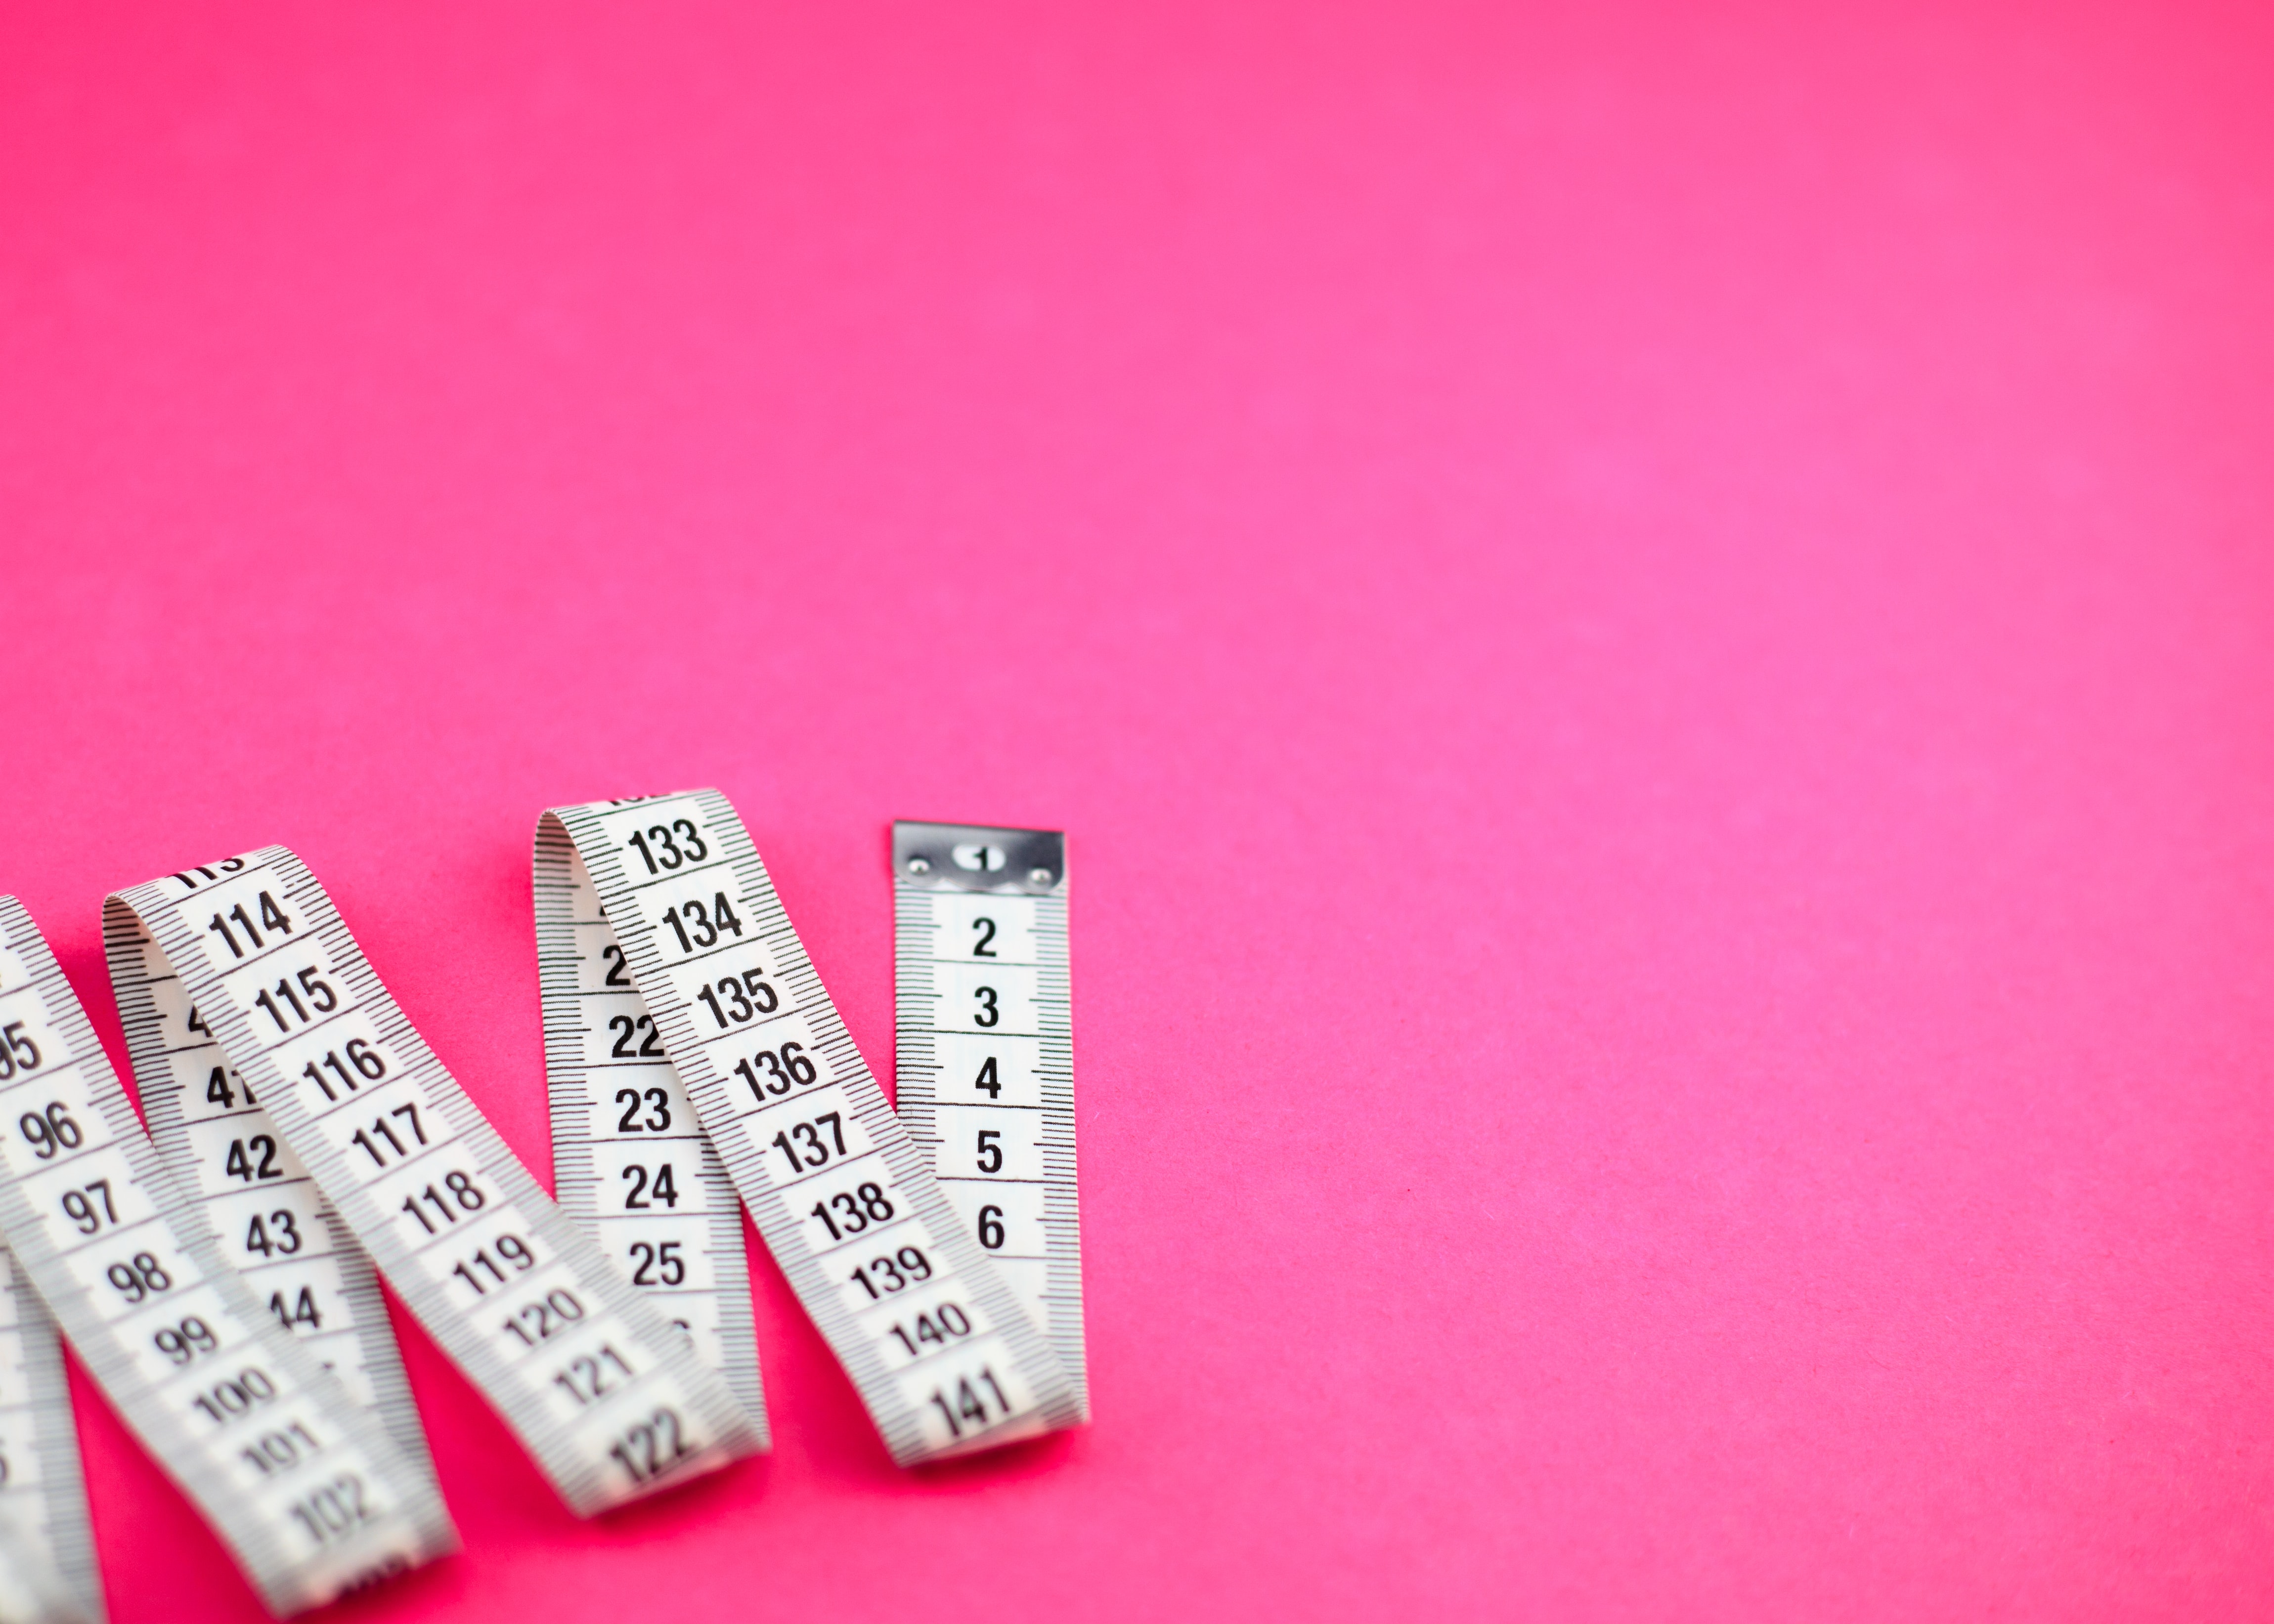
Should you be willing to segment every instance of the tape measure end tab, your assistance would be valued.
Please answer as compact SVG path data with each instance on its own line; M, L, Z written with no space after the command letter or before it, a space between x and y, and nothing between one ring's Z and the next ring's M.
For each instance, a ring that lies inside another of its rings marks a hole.
M1049 895L1062 891L1067 876L1063 831L901 821L893 824L893 868L896 879L921 889L990 893Z

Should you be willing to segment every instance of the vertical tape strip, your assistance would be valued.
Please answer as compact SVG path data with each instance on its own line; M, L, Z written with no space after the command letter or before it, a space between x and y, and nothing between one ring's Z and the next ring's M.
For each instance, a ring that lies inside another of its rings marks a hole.
M399 1449L431 1484L434 1471L373 1266L279 1132L252 1089L233 1068L158 947L132 911L114 900L104 910L107 959L146 1124L160 1156L188 1200L184 1210L204 1222L223 1259L239 1273L284 1330L298 1338L340 1381L351 1400L370 1410Z
M29 1280L5 1248L0 1246L0 1620L7 1624L91 1624L103 1617L102 1590L91 1538L76 1431L57 1330Z
M563 831L583 858L636 987L719 1154L786 1276L858 1388L892 1456L903 1464L1008 1441L1080 1420L1079 1398L1052 1350L954 1213L847 1034L738 816L717 791L702 790L629 802L602 802L548 812L539 831Z
M1046 1333L1073 1382L1083 1418L1088 1414L1082 1312L1064 835L1058 832L904 822L894 823L897 1109L958 1214L976 1237L1022 1306Z
M290 852L274 846L137 887L115 899L139 917L229 1059L323 1194L413 1313L506 1420L573 1510L587 1515L718 1466L763 1446L758 1431L719 1377L544 1192L393 1001L318 882Z
M285 1335L226 1264L162 1166L46 943L16 899L0 897L0 1035L9 1059L0 1076L0 1224L22 1267L121 1416L212 1522L274 1612L294 1613L456 1548L456 1535L433 1489L306 1350Z
M765 1416L754 1329L741 1206L636 986L580 856L557 824L540 827L534 856L534 900L557 1200L665 1314L687 1333L698 1357L717 1371L763 1430Z

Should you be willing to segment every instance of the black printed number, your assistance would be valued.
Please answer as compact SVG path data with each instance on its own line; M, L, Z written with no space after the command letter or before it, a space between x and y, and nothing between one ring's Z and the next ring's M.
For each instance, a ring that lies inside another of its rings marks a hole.
M648 1169L639 1164L630 1164L621 1169L620 1177L632 1186L624 1201L626 1210L644 1210L658 1203L674 1209L678 1197L672 1164L666 1162L656 1166L651 1177Z
M603 1344L595 1355L571 1357L566 1369L553 1376L553 1383L566 1390L579 1405L588 1405L599 1396L616 1388L620 1379L629 1379L633 1373L630 1366L610 1344Z
M217 1337L203 1320L195 1316L185 1317L177 1325L162 1328L153 1335L153 1343L174 1365L186 1365L200 1356L216 1351L219 1345Z
M257 1134L245 1140L231 1140L224 1162L224 1175L245 1183L280 1178L283 1171L277 1164L278 1145L274 1137L265 1134Z
M510 1278L508 1268L515 1274L524 1273L535 1266L536 1259L528 1244L516 1235L501 1235L491 1245L478 1248L472 1257L456 1263L451 1273L469 1285L478 1297Z
M374 1118L367 1129L358 1129L349 1141L364 1150L376 1167L385 1167L408 1157L411 1147L428 1144L416 1103L407 1103L391 1109L384 1115Z
M635 1285L675 1287L683 1283L686 1277L686 1265L681 1254L681 1242L643 1243L632 1243L629 1249L630 1256L637 1261L631 1279Z
M971 1334L972 1326L964 1310L958 1304L949 1301L915 1317L912 1324L894 1324L889 1329L911 1357L919 1357L928 1350L942 1348Z
M616 1090L615 1101L625 1108L617 1126L618 1132L633 1133L645 1132L660 1132L668 1131L672 1124L668 1092L660 1086L644 1090L644 1100L648 1109L644 1124L638 1119L643 1100L642 1091L629 1088Z
M682 953L710 949L727 932L739 938L743 928L727 895L720 891L707 909L700 900L689 900L666 911L662 921L672 927L679 941Z
M305 1326L312 1330L321 1329L322 1320L311 1288L303 1286L295 1297L288 1300L282 1289L273 1292L268 1306L286 1331L293 1331L297 1326Z
M786 1096L795 1086L815 1083L819 1074L815 1062L803 1053L803 1046L798 1041L786 1041L777 1049L764 1050L736 1062L734 1069L757 1098Z
M0 1082L37 1069L42 1060L37 1044L23 1030L25 1022L12 1021L0 1026Z
M839 1112L821 1115L812 1121L799 1123L775 1135L772 1142L783 1154L794 1175L825 1165L833 1156L842 1156L847 1151ZM829 1132L825 1139L821 1131L825 1126Z
M610 1051L613 1058L660 1058L664 1052L659 1048L659 1035L651 1015L643 1014L636 1018L627 1015L612 1016L609 1022L610 1030L619 1034ZM635 1041L643 1030L649 1035L635 1049Z
M38 1111L26 1112L19 1118L19 1133L33 1147L36 1158L49 1161L63 1151L78 1148L82 1142L82 1132L62 1101L52 1101Z
M247 1367L233 1378L223 1379L193 1398L192 1404L215 1424L223 1424L275 1398L277 1393L272 1380L259 1367Z
M316 1015L331 1012L338 1008L338 995L315 966L299 970L294 977L280 978L274 989L260 991L252 1001L267 1013L279 1034L290 1032L313 1020Z
M973 1016L975 1025L983 1028L992 1028L999 1024L998 995L996 989L983 986L974 989L974 996L982 1006Z
M339 1476L290 1508L290 1514L316 1545L322 1547L344 1538L372 1516L365 1504L364 1484L359 1475L349 1471Z
M757 1015L772 1013L780 1006L778 994L764 979L764 972L754 969L738 977L729 976L697 989L697 995L707 1005L720 1030L749 1021Z
M249 1106L259 1103L252 1091L223 1065L215 1065L210 1071L205 1094L207 1102L217 1104L225 1111L233 1109L237 1102L237 1090L241 1090L245 1104Z
M640 853L650 875L677 870L690 861L698 863L708 858L707 847L693 821L683 818L631 834L628 844Z
M565 1329L568 1324L584 1319L585 1311L580 1300L568 1289L557 1288L547 1292L543 1299L523 1305L505 1321L503 1328L515 1335L526 1347L533 1347Z
M920 1247L902 1246L892 1254L879 1256L855 1268L849 1279L862 1286L873 1301L902 1290L914 1282L928 1280L934 1270Z
M481 1209L486 1203L486 1196L475 1183L472 1176L460 1169L446 1173L440 1189L433 1183L403 1201L401 1208L418 1222L429 1236L456 1222L463 1214Z
M301 1249L304 1239L297 1229L294 1214L289 1210L280 1209L263 1215L257 1213L250 1217L245 1245L247 1251L266 1257L294 1255Z
M610 1449L610 1455L622 1465L634 1482L644 1484L667 1471L693 1452L685 1441L681 1419L670 1407L659 1407L645 1419L633 1425Z
M302 1074L314 1082L328 1101L335 1101L341 1096L333 1085L336 1082L349 1093L358 1092L363 1080L376 1080L387 1074L388 1067L384 1056L370 1042L359 1038L349 1040L342 1051L327 1051L320 1059L305 1064ZM245 1095L248 1104L253 1101L249 1089Z
M302 1422L292 1421L281 1430L262 1432L252 1446L240 1450L240 1455L266 1476L292 1468L301 1461L303 1447L312 1453L320 1447Z
M151 1252L137 1252L128 1260L109 1265L106 1270L106 1279L131 1304L139 1304L148 1297L169 1290L172 1283L169 1276Z
M294 926L267 891L260 892L257 906L260 918L257 925L242 903L236 905L224 915L216 912L207 927L209 933L218 933L236 959L244 958L248 950L257 951L265 946L262 932L290 935Z
M114 1224L117 1222L109 1179L98 1179L79 1189L68 1191L62 1196L60 1204L64 1214L83 1235L97 1234L106 1224Z
M982 1367L976 1387L970 1379L959 1379L953 1396L944 1388L936 1389L929 1400L945 1417L952 1439L960 1439L968 1429L983 1428L1006 1418L1011 1409L990 1367Z
M863 1182L853 1192L840 1192L817 1204L809 1214L821 1219L833 1240L861 1233L873 1223L882 1223L894 1217L895 1208L877 1184Z

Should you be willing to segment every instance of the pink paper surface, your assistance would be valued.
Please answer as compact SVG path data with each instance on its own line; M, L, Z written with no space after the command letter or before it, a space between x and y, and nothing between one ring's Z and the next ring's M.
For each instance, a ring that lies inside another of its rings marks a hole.
M357 1620L1380 1619L2255 1618L2274 1612L2274 30L2263 6L1630 8L109 4L41 0L0 11L0 647L7 720L0 858L122 1061L97 930L105 891L272 840L310 860L412 1019L531 1164L548 1166L528 866L531 824L550 803L715 783L740 807L859 1043L890 1074L888 822L898 815L1069 830L1094 1428L950 1470L897 1472L770 1261L753 1271L777 1454L597 1523L574 1522L463 1380L397 1315L464 1555L341 1609ZM226 1553L79 1380L94 1516L118 1624L257 1619Z

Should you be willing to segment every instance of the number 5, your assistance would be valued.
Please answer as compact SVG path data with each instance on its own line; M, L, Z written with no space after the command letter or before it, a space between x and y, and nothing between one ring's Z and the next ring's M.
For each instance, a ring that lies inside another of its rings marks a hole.
M998 1131L980 1131L977 1134L977 1160L979 1169L984 1173L992 1174L1000 1171L1003 1165L1003 1154L998 1142L1000 1135Z
M9 1022L0 1032L5 1037L7 1051L18 1069L27 1071L38 1068L41 1059L40 1051L33 1040L22 1034L24 1022Z

